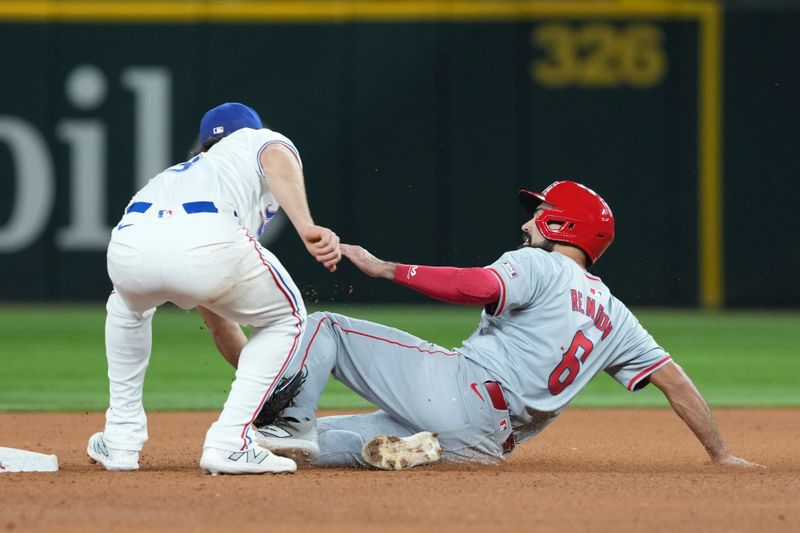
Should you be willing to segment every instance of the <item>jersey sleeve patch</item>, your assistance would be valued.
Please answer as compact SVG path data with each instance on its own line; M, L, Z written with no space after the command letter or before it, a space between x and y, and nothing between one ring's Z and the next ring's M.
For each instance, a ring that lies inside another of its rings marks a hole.
M526 248L504 253L500 258L485 267L500 278L502 289L502 301L497 304L496 309L487 308L487 314L496 316L505 311L526 308L531 305L542 285L542 279L549 272L548 263L550 254L542 250L537 250L530 248Z
M502 267L508 274L511 279L515 279L519 277L519 275L516 269L512 263L508 261L504 261L503 263L502 261Z

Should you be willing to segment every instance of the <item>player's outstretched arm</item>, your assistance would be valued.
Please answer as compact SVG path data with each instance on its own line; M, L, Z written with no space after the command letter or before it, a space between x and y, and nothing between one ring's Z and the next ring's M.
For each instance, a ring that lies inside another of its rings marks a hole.
M745 467L764 467L735 456L731 454L721 435L708 405L693 383L680 366L674 363L668 364L652 374L649 378L650 382L664 393L677 415L685 422L705 448L712 460L718 464Z
M342 252L356 267L369 276L387 279L441 301L465 305L487 305L496 304L501 294L500 282L498 276L487 269L479 268L436 267L420 265L407 265L389 262L379 259L360 246L341 244Z
M260 161L263 173L275 198L289 218L305 245L310 254L332 272L336 270L336 265L341 259L338 235L328 228L315 225L311 216L307 201L303 175L299 162L293 152L282 144L276 143L269 146L261 152Z

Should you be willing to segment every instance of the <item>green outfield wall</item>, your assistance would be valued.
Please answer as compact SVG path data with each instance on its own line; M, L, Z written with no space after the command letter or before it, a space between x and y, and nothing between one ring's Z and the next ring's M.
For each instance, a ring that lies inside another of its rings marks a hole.
M333 227L345 241L360 243L386 258L421 264L484 265L518 244L523 215L514 198L519 187L540 189L559 177L580 180L605 196L617 218L617 240L595 270L621 298L632 305L733 306L796 306L800 301L797 174L800 169L797 53L800 49L800 5L791 3L647 2L169 2L29 2L0 2L0 300L103 300L110 290L104 254L110 230L135 190L161 169L187 158L203 111L223 101L241 100L258 109L268 126L289 136L302 153L311 208L318 222ZM418 296L385 283L363 279L347 267L330 276L307 256L287 221L280 219L268 229L267 244L282 260L310 301L405 301Z

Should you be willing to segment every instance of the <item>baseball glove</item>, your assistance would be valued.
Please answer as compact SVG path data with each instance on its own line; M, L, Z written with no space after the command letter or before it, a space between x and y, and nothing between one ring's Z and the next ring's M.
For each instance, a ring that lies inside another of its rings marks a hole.
M300 388L305 381L308 373L307 369L304 365L300 372L291 377L282 377L277 387L269 399L263 406L261 410L253 422L253 425L257 428L273 424L284 409L292 405L294 399L299 392Z

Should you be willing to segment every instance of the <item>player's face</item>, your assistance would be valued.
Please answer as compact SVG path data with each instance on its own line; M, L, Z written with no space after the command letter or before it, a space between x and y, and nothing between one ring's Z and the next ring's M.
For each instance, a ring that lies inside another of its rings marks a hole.
M544 209L548 209L554 207L550 204L543 202L536 209L532 218L524 224L521 227L523 234L521 247L528 247L541 248L547 251L552 251L552 243L545 238L540 232L535 223L536 220Z

